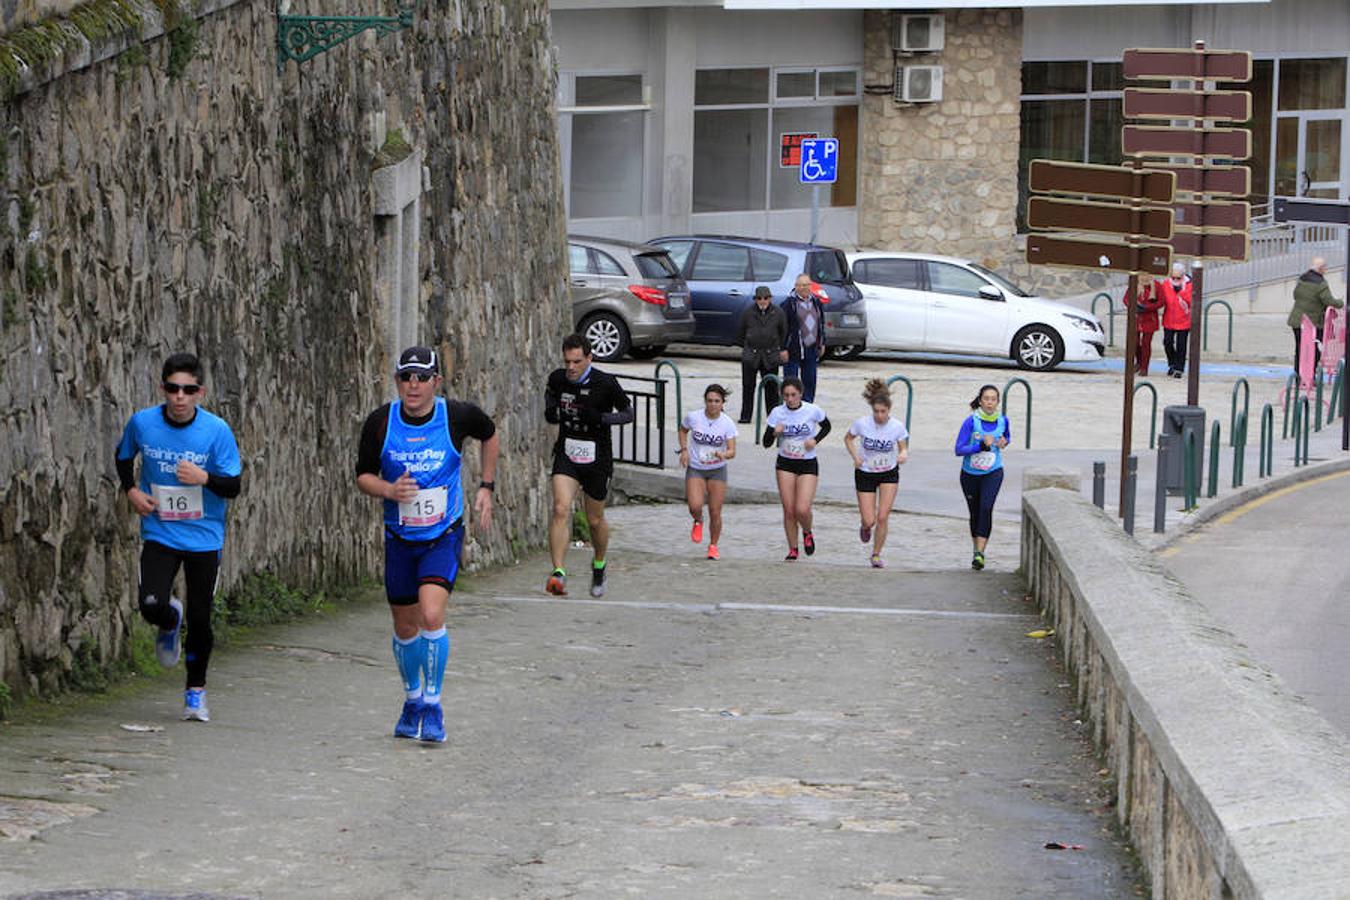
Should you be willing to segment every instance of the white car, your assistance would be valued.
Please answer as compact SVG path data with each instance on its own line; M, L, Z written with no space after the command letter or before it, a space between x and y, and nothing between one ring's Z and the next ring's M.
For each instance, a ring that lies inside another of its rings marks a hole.
M853 277L865 297L868 328L867 349L956 353L1011 358L1023 368L1048 371L1064 361L1094 361L1102 358L1106 338L1098 318L1078 308L1029 295L997 274L969 260L934 255L875 251L847 254Z

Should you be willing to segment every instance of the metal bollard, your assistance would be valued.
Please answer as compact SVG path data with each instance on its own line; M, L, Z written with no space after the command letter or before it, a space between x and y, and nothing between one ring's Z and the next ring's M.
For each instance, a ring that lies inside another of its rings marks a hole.
M1233 437L1234 449L1232 487L1236 489L1243 485L1245 470L1245 447L1247 440L1248 423L1247 418L1247 411L1239 412L1236 422Z
M1299 467L1308 464L1309 454L1310 422L1310 400L1305 396L1300 399L1296 414L1295 424L1296 428L1294 438L1295 443L1294 452L1294 466ZM1300 460L1300 442L1301 446L1301 463Z
M1297 374L1292 374L1286 380L1284 395L1282 422L1282 439L1288 439L1290 435L1290 411L1295 407L1299 390L1299 382Z
M1316 400L1316 407L1314 417L1314 430L1320 431L1322 427L1323 403L1324 380L1322 371L1319 369L1315 376Z
M1133 535L1134 531L1137 481L1138 457L1132 454L1127 457L1126 465L1124 499L1123 522L1124 529L1127 534Z
M1182 434L1183 448L1182 458L1183 474L1183 510L1189 511L1197 508L1197 499L1200 487L1200 467L1201 462L1198 458L1196 434L1193 429L1186 429Z
M1153 531L1160 534L1165 531L1166 507L1167 492L1164 460L1170 453L1172 449L1172 444L1176 439L1175 435L1164 433L1159 437L1156 458L1154 524Z
M1095 461L1093 464L1093 504L1100 509L1104 509L1105 495L1105 483L1106 465L1104 461Z
M1209 482L1206 497L1211 498L1216 497L1219 471L1219 455L1221 432L1220 424L1217 419L1212 422L1210 441Z

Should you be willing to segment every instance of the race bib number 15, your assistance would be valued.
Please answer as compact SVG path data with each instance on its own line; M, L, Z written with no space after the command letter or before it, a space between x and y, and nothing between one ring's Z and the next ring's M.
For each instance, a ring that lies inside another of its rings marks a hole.
M447 496L446 486L432 488L419 490L410 501L399 503L399 520L401 525L417 527L433 526L443 520L446 514Z

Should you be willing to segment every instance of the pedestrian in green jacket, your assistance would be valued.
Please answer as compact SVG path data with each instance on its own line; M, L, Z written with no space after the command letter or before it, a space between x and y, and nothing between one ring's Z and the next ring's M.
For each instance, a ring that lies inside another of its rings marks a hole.
M1306 316L1316 329L1316 343L1314 369L1319 365L1325 315L1327 308L1343 308L1344 300L1333 296L1325 278L1326 262L1324 258L1314 257L1309 270L1301 275L1293 292L1294 304L1288 319L1288 324L1292 330L1294 339L1294 372L1299 370L1302 319Z

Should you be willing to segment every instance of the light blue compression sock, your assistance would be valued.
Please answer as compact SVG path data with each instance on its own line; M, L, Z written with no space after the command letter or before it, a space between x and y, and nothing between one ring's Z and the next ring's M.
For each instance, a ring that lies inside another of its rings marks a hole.
M420 636L423 649L423 667L424 701L429 704L439 704L442 685L447 662L450 651L450 641L446 628L442 627L434 631L421 631Z
M392 641L393 654L403 681L407 699L414 700L421 698L423 694L421 676L425 661L426 645L419 634L405 640L395 635Z

